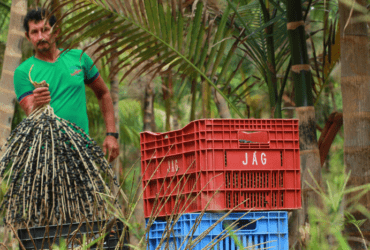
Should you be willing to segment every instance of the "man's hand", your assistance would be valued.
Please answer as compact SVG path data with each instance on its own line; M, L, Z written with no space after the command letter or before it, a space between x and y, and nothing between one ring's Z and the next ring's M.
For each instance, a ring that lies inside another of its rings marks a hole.
M103 146L103 151L106 156L108 153L109 158L108 161L110 162L117 158L119 154L119 147L118 142L116 138L112 136L107 136L104 141Z
M36 88L33 92L34 101L33 106L33 110L34 110L43 105L50 103L51 99L50 94L50 92L47 87L39 87L41 88Z

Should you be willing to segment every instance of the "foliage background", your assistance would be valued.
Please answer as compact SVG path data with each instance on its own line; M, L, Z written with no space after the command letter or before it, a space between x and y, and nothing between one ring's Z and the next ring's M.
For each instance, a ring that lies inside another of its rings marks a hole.
M127 79L122 81L119 88L120 126L120 144L122 145L120 157L122 168L121 179L129 173L130 177L125 179L124 189L129 193L133 185L137 185L137 176L140 171L140 154L139 133L143 131L143 114L145 83L150 80L151 75L144 75L131 82ZM245 117L252 118L271 118L271 112L269 104L269 89L263 76L249 56L230 82L230 88L234 89L244 80L247 90L242 97L243 105L240 109ZM342 112L342 102L340 88L340 68L338 63L332 70L325 83L320 84L319 78L315 75L315 81L318 85L318 90L316 94L315 104L317 123L317 136L320 137L320 130L324 127L328 117L333 111ZM322 30L326 12L329 8L329 18L337 17L337 1L327 1L333 5L323 7L326 1L314 1L311 7L306 28L306 33L315 33L312 37L312 42L318 57L317 61L322 63L324 56L324 42L327 37ZM170 117L170 129L181 128L190 122L191 110L192 92L188 84L182 89L183 85L179 84L174 87L174 93L182 93L181 98L174 98L170 105L175 110ZM323 169L324 179L341 182L343 178L343 132L341 128L333 143ZM163 89L165 78L158 76L153 81L155 97L154 108L156 132L163 132L169 130L166 121L166 104ZM89 119L90 135L101 145L104 139L104 122L94 95L91 91L87 90L87 104ZM294 106L294 92L290 76L283 97L282 118L294 118L295 114L291 111ZM1 16L0 21L1 26L0 39L0 68L6 42L7 26L9 22L9 14L4 10L0 9ZM209 116L205 117L199 108L195 113L195 119L208 118L220 118L217 108L212 98L210 98ZM106 83L110 85L110 72L111 68L106 62L107 58L102 58L99 63L99 70ZM240 1L251 8L258 12L255 27L262 25L261 16L257 1ZM13 128L26 116L17 104L13 122ZM281 64L282 70L277 74L279 81L283 79L287 62ZM239 59L233 59L230 64L230 72L237 66ZM200 94L200 85L196 101L196 105L200 106L203 98ZM308 51L310 60L314 61L314 52L312 44ZM24 54L25 58L32 54L29 50L29 46L26 41ZM126 71L118 71L118 77L120 80ZM222 62L216 70L219 74L222 70ZM10 6L11 0L0 0ZM226 47L230 49L232 42L228 41ZM179 123L178 127L174 126L175 119ZM263 28L258 34L263 37ZM128 171L134 165L134 171ZM228 1L220 1L225 5ZM232 113L233 117L237 117L236 113ZM235 103L240 104L235 98ZM81 42L78 46L84 46ZM305 6L308 2L304 1Z

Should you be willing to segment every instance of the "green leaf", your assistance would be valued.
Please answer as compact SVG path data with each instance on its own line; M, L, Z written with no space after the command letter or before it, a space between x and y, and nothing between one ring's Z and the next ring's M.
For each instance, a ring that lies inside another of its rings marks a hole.
M65 21L64 24L65 25L72 25L73 23L81 20L80 24L81 22L82 24L82 20L86 20L90 14L99 8L99 6L92 6L83 11L72 18ZM100 10L100 13L104 12L102 11L104 10ZM99 14L99 11L96 13ZM78 25L78 22L77 24L74 25ZM90 6L89 4L88 6Z
M181 52L182 51L182 47L184 34L184 21L183 16L181 12L178 12L178 21L177 36L178 34L177 41L177 46L178 44L177 50Z
M8 4L0 0L0 7L8 10L9 12L11 10L11 6Z
M204 50L204 53L207 53L208 49L208 44L205 44L203 40L204 35L205 33L205 29L202 27L200 30L199 35L198 37L196 46L194 50L194 57L193 62L198 66L202 66L204 62L204 59L203 62L201 61L198 62L200 56L203 54L202 49ZM203 48L203 44L205 45ZM202 56L201 58L203 58Z
M172 40L172 34L171 30L173 29L172 24L172 17L171 12L169 4L167 7L166 16L166 32L168 39L167 41L170 45L171 43L173 47L175 47L173 43L174 40Z
M144 0L146 14L147 14L148 21L149 25L149 29L151 30L155 30L153 16L153 14L150 1L152 0Z
M103 9L97 10L99 6L94 6L90 8L89 8L85 11L77 15L66 21L64 25L68 25L69 26L73 29L75 28L79 28L82 25L87 25L85 24L91 22L91 15L94 15L95 20L98 20L103 17L107 15L107 12ZM65 33L69 31L67 30L65 30ZM63 33L62 33L63 35L65 34Z
M226 49L227 41L222 41L218 51L217 50L217 55L214 63L213 66L211 74L211 80L215 74L218 67L224 55L224 53ZM225 37L228 37L232 32L231 30L227 30L226 33ZM217 44L215 47L218 46Z
M174 35L163 36L172 25L173 20L168 13L164 13L164 2L155 0L147 0L139 7L145 9L146 18L148 19L149 25L147 26L139 22L139 18L133 18L134 13L127 12L127 16L120 14L122 13L119 9L115 10L113 5L108 9L105 2L90 2L89 8L95 4L95 14L85 10L86 15L79 18L72 17L70 24L77 25L66 32L67 37L78 33L85 34L81 37L77 38L76 42L83 40L86 36L96 36L108 26L113 28L104 34L104 38L97 41L109 41L109 47L99 46L98 51L111 51L117 48L118 53L125 53L120 58L120 64L119 68L124 68L131 64L125 60L131 60L136 62L128 71L126 71L121 80L128 76L127 72L131 72L142 64L144 68L144 72L159 72L168 66L172 68L175 66L179 73L184 76L189 72L189 77L195 74L199 74L207 82L212 85L213 83L205 73L206 71L204 65L198 65L192 62L192 58L189 52L188 46L197 47L196 51L201 51L209 45L199 43L203 31L204 32L204 25L201 20L201 14L200 7L196 13L197 19L190 34L188 32L189 43L184 43L184 39L183 35L188 29L184 24L184 17L180 10L176 9L176 13L171 13L172 16L177 18L177 28ZM133 24L129 29L139 29L126 37L120 37L120 33L113 33L113 30L118 30L121 25ZM226 27L228 12L226 11L221 19L224 24L217 29L218 35L214 42L215 43L224 38L224 33L222 30ZM159 63L144 62L162 53L170 56L167 58L159 57L162 61L154 59ZM160 45L147 47L141 46L149 41L154 41ZM233 105L222 92L221 94L235 111L241 115L234 105ZM215 56L219 45L218 43L212 50ZM88 3L88 1L79 0L75 4ZM207 58L207 54L202 53L200 59ZM170 41L169 36L176 37L176 41ZM219 61L223 58L223 53L218 54ZM130 54L130 47L135 50L135 54ZM185 17L193 22L196 18ZM101 20L96 20L96 17L106 17ZM130 2L122 2L122 5L130 4ZM145 39L138 38L140 33ZM137 50L133 47L140 47L141 51ZM111 18L112 23L108 23L108 18ZM208 63L212 61L213 65L214 56ZM195 47L191 52L195 52ZM171 10L168 6L167 11ZM61 4L66 2L62 0ZM104 54L108 56L109 52ZM168 58L172 58L171 62Z
M230 4L229 4L224 13L221 19L221 21L217 28L217 32L216 33L211 51L209 56L208 61L205 67L205 72L207 72L210 67L213 63L214 58L216 54L217 49L219 45L219 44L216 43L219 42L223 33L226 24L227 18L228 20L228 15L230 11Z
M201 1L199 1L195 12L195 17L192 23L194 24L191 31L191 35L190 40L191 38L189 49L188 56L190 60L193 56L194 48L196 44L196 43L201 35L199 32L199 31L201 28L201 23L202 25L201 19L203 11L203 2Z
M164 9L162 4L159 4L158 7L159 19L161 31L162 39L168 43L170 43L170 38L169 40L170 33L166 32L168 31L167 29L166 16L164 12Z
M73 41L73 44L76 44L90 37L99 37L104 31L109 30L117 26L119 24L113 21L117 18L116 17L112 17L110 18L105 20L101 23L94 28L96 29L92 29L84 33L77 39Z
M171 15L171 29L172 39L171 44L173 47L178 49L177 43L178 31L178 26L176 20L176 16L174 18L173 15ZM177 13L175 13L173 14L177 15Z
M151 9L153 14L153 20L156 31L156 34L161 34L161 30L159 26L160 25L159 16L158 4L158 0L152 0L150 1L151 5Z

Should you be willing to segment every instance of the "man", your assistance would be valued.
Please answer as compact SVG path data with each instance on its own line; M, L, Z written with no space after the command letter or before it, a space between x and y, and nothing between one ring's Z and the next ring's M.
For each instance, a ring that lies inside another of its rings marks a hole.
M74 123L80 127L88 134L88 119L86 111L86 102L85 85L91 88L94 92L99 102L100 108L103 114L105 122L107 134L103 144L103 153L110 155L109 162L119 156L118 133L116 133L112 100L108 89L93 62L87 55L80 50L72 50L62 53L61 49L57 48L56 42L56 38L60 31L55 25L56 21L55 15L46 22L47 11L43 9L36 9L28 12L24 20L25 33L27 40L31 42L34 48L35 55L24 62L16 69L14 76L14 81L15 91L20 105L28 116L31 112L41 106L49 103L53 108L56 115L62 118ZM49 84L49 88L39 88L35 89L29 80L28 75L32 66L31 77L33 81L40 82L44 80Z

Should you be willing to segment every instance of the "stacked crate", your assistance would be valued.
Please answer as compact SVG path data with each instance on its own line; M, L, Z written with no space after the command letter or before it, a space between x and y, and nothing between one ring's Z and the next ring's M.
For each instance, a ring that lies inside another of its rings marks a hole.
M73 245L70 241L68 248L71 249L77 249L81 248L81 243L84 236L92 241L92 239L100 238L102 227L107 221L91 221L88 223L85 222L81 223L75 223L58 225L42 226L37 226L29 228L18 229L17 234L21 244L20 245L19 249L33 250L38 249L51 249L56 245L60 246L61 242L60 239L64 239L67 242L75 238ZM124 225L121 221L117 220L113 226L112 230L115 233L111 233L105 236L102 248L95 244L88 248L91 249L96 249L113 250L117 248L121 250L127 250L130 248L126 245L129 241L129 235L127 230L125 233L124 242L120 242L124 227Z
M193 216L202 211L208 212L200 219L201 227L205 216L213 216L215 212L224 212L233 209L234 219L236 212L240 212L240 220L244 220L245 212L252 210L249 214L257 214L272 219L267 222L267 227L261 231L258 227L259 222L250 222L257 227L253 229L242 228L237 231L238 237L250 237L257 232L258 237L252 241L259 244L256 249L263 248L260 240L266 236L272 234L281 238L287 239L287 210L297 209L301 207L300 163L299 153L298 120L292 119L204 119L191 122L182 129L163 133L157 133L147 132L141 133L141 163L143 179L142 183L144 190L144 212L146 217L164 218L174 214L182 214L177 223L181 223L182 217L189 215ZM152 226L150 234L153 240L150 246L157 244L155 237L160 237L158 229L163 221L156 220ZM190 233L183 228L179 231L172 231L174 238L179 238ZM287 240L283 240L285 245L268 245L276 249L288 249ZM273 224L280 225L277 232ZM250 240L246 240L244 244L250 244ZM231 219L226 217L223 221ZM169 233L163 229L164 234ZM172 229L178 225L172 225ZM194 232L190 232L194 238ZM277 210L282 212L272 212Z

